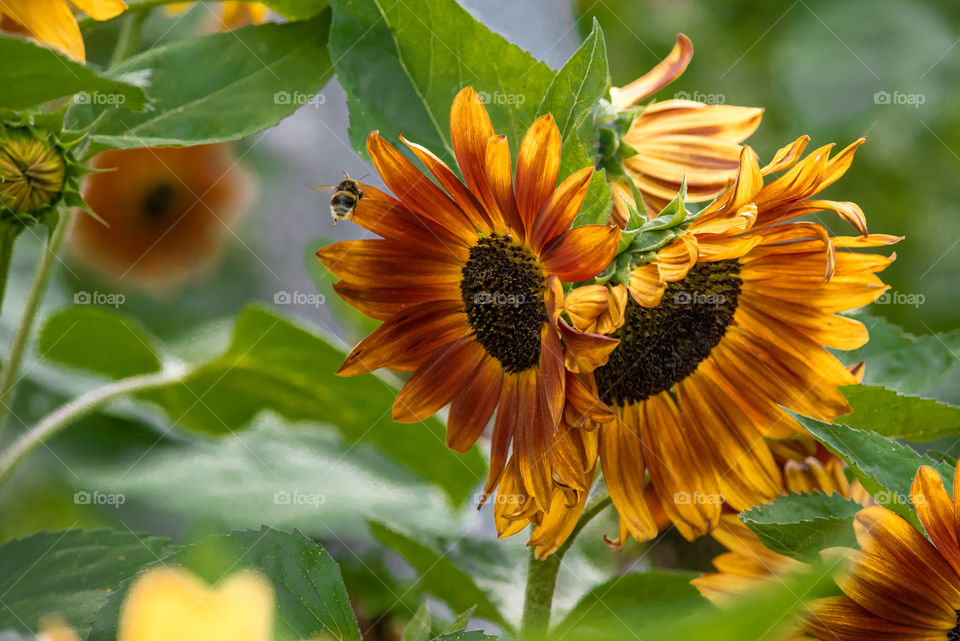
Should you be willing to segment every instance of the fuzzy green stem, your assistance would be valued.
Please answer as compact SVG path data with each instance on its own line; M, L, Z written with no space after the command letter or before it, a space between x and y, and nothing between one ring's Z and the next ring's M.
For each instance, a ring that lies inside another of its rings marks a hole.
M139 392L163 387L182 379L182 372L162 371L122 379L91 391L65 404L47 416L12 443L0 456L0 483L2 483L20 461L38 446L70 425L94 412L112 400Z
M0 222L0 311L2 309L14 246L15 242L19 235L24 229L23 224L18 220L12 219Z
M55 263L59 260L59 253L72 220L72 210L63 206L52 233L47 240L24 307L6 359L0 371L0 442L13 404L13 398L22 359L31 334L33 325Z
M549 627L553 598L560 566L564 556L580 532L591 520L612 502L608 494L595 499L587 505L578 522L565 542L558 550L544 560L536 560L534 549L530 551L524 609L520 638L524 640L538 641L546 638Z
M111 67L115 66L136 53L140 40L144 22L149 15L149 11L137 11L125 16L117 44L112 55L110 63Z

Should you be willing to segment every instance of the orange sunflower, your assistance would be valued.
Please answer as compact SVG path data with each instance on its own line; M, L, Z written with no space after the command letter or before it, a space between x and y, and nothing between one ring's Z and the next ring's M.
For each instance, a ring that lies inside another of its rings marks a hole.
M712 533L713 537L728 550L712 561L718 572L706 574L691 581L703 596L718 604L726 602L744 592L757 587L764 581L803 568L802 563L786 556L781 555L766 548L761 541L739 518L737 514L727 513L721 516L720 524ZM858 481L849 482L844 473L845 463L835 455L828 455L825 462L812 456L802 461L789 460L783 466L783 477L786 490L793 493L812 493L837 494L845 498L852 499L865 506L872 503L872 499Z
M83 39L72 10L65 0L0 0L0 19L10 19L14 25L3 25L4 31L22 32L79 60L85 60L85 51ZM121 0L70 0L74 5L94 19L100 21L112 19L122 13L128 6Z
M121 284L159 292L171 290L203 272L216 262L230 234L231 227L248 207L253 192L252 179L237 163L227 144L174 148L142 148L106 151L94 157L92 167L103 171L89 175L83 186L84 199L100 220L90 216L77 216L70 235L70 250L84 265Z
M860 550L848 552L850 564L837 583L846 596L828 598L817 602L802 622L803 630L817 638L832 641L953 641L960 638L960 545L958 541L960 474L954 474L954 498L949 497L938 472L924 465L916 474L910 496L914 509L928 535L929 539L899 515L880 506L867 507L859 512L853 523Z
M630 215L627 203L633 203L631 182L641 195L643 203L651 215L655 215L674 198L685 178L688 202L708 201L729 186L738 169L741 145L760 125L763 109L719 104L711 104L685 99L671 99L644 107L621 139L634 153L623 161L624 177L614 180L614 217L622 226ZM636 105L679 77L685 70L693 55L693 43L684 35L679 33L677 43L671 53L648 73L623 88L611 88L612 107L618 112L630 112Z
M658 219L632 242L641 249L618 255L616 276L629 292L629 301L622 306L623 292L592 285L573 290L564 301L571 323L582 331L602 329L621 341L606 363L593 371L600 399L615 410L617 419L599 426L599 454L605 481L621 517L619 543L628 534L645 541L659 532L644 494L650 483L668 517L688 540L709 532L718 524L724 502L739 512L782 493L782 479L765 438L786 438L806 432L783 408L827 422L850 410L838 386L856 383L858 378L824 348L855 349L869 339L863 324L834 313L867 305L888 289L876 276L895 258L846 250L890 245L900 238L867 234L863 213L855 203L813 199L817 193L837 180L848 168L861 139L832 157L829 144L800 159L808 139L802 138L777 153L772 163L761 169L753 149L744 147L736 182L696 217ZM833 211L850 221L862 235L833 237L818 223L792 220L819 211Z
M576 331L557 315L563 292L558 283L587 280L605 268L616 254L620 230L599 224L569 229L584 199L593 168L581 169L556 186L560 166L561 136L550 114L539 118L526 133L519 148L515 176L505 136L497 136L476 91L468 87L458 93L451 109L451 141L464 183L433 152L402 139L437 181L437 185L374 131L368 138L367 148L378 173L396 198L365 184L352 220L382 238L340 242L321 249L316 255L339 280L334 289L348 304L384 323L350 353L338 373L353 376L385 367L413 373L399 393L393 408L394 419L405 423L423 420L450 403L446 443L460 453L471 447L496 411L486 496L498 486L516 489L498 494L497 504L539 513L552 504L556 488L585 492L583 463L565 455L571 450L558 427L566 398L565 353L600 363L616 344L616 339Z

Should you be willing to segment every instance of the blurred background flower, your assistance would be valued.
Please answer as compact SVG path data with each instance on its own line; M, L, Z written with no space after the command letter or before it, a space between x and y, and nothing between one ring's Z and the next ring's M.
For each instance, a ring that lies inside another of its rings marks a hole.
M219 23L218 28L222 30L231 30L252 24L259 24L265 21L268 15L268 9L264 4L253 2L223 2L216 19ZM167 10L170 15L177 15L189 9L193 3L174 3L167 6Z

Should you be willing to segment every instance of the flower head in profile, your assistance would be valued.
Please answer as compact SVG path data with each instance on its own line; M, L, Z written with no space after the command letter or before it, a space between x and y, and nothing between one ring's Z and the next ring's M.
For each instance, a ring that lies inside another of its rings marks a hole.
M954 474L953 498L947 493L940 475L932 468L924 466L917 471L910 495L911 503L927 536L897 514L881 506L870 506L860 511L854 519L854 529L860 549L847 551L849 565L837 582L845 596L827 598L815 603L802 622L803 630L817 639L836 641L896 640L901 641L950 641L960 638L960 547L958 540L960 474Z
M246 208L252 195L251 178L237 164L227 144L176 148L141 148L103 152L92 160L91 167L103 171L87 176L83 190L84 199L100 221L91 216L79 216L71 230L70 250L83 264L118 283L155 291L167 291L202 273L216 261L233 224Z
M612 147L618 148L622 163L610 174L614 179L614 219L623 225L629 214L627 204L634 201L633 190L637 190L647 211L654 217L672 200L685 180L688 202L708 201L728 186L738 171L741 143L759 127L763 109L726 105L716 96L713 103L688 99L680 92L677 98L638 107L639 103L680 76L693 56L692 42L681 33L672 52L648 73L626 86L611 89L612 108L622 119L627 118L630 124Z
M0 0L0 17L11 20L14 24L10 30L16 32L24 32L39 41L55 48L81 61L85 59L85 49L83 39L72 10L66 0ZM121 14L128 6L121 0L71 0L72 4L96 20L109 20Z
M574 282L590 279L611 263L621 234L616 227L601 225L570 227L583 201L593 168L579 170L558 185L561 135L551 115L538 118L521 141L514 174L506 137L496 135L484 106L472 87L457 94L451 110L451 141L463 181L443 162L423 146L402 139L429 171L436 184L374 131L366 143L374 165L394 197L366 184L352 220L380 238L340 242L321 249L316 255L340 281L334 287L344 300L383 324L350 353L340 370L341 375L358 375L383 367L412 372L392 407L395 420L406 422L422 421L449 403L446 443L460 453L471 447L496 411L486 496L500 485L497 504L537 515L554 502L555 488L585 493L583 462L562 455L568 451L558 430L566 396L565 354L602 362L617 340L577 331L557 315L562 292L559 281Z
M844 175L861 140L832 156L830 144L801 158L808 139L802 138L779 151L772 162L761 169L755 152L744 147L735 183L698 215L687 216L679 197L661 218L647 222L635 212L634 239L606 274L608 293L596 284L573 290L564 301L571 321L580 330L603 327L621 341L606 362L592 372L600 400L615 410L616 420L599 425L599 458L606 483L620 516L620 542L628 535L647 541L659 532L647 501L647 488L651 484L667 517L688 540L706 534L718 525L724 503L739 511L780 495L783 481L767 441L806 434L785 409L828 422L850 409L838 387L856 383L858 378L825 348L856 349L869 339L861 322L834 314L868 305L888 289L877 276L895 258L854 250L893 244L898 237L867 234L864 215L855 203L817 199L815 195ZM823 211L837 213L856 228L860 236L831 236L821 224L794 219Z

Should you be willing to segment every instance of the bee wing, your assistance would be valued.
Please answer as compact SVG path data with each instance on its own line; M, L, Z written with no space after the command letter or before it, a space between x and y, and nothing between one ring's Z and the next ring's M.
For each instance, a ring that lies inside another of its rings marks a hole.
M334 191L338 185L307 184L307 186L315 190L320 192L329 191Z

